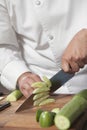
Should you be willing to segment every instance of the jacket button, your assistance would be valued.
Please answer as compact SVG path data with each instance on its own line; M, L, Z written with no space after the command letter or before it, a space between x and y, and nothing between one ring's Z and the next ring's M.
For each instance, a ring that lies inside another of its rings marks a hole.
M52 40L55 38L51 35L49 35L49 39Z
M40 0L36 0L35 3L36 5L40 5L41 3L41 1Z

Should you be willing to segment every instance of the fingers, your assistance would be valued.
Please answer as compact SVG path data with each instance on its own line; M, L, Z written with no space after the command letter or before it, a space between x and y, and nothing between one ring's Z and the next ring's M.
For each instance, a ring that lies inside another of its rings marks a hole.
M33 79L35 82L40 81L42 81L40 77L38 75L31 73L29 77Z
M75 62L70 62L71 70L72 73L78 72L80 68L78 64Z
M41 81L41 79L38 75L28 72L26 73L21 75L18 80L18 85L20 90L26 98L30 96L32 93L34 89L34 88L31 87L32 83L39 81Z
M82 61L77 63L78 62L72 61L70 61L62 60L62 68L65 72L74 73L79 71L79 69L84 67L84 63Z
M26 98L30 96L32 94L33 90L29 84L24 84L21 88L21 90L23 94Z
M69 64L66 60L62 60L62 69L66 72L70 72L71 74L71 68Z
M83 68L85 64L82 62L77 62L79 63L75 62L71 62L63 61L62 64L62 68L65 72L74 73L79 71L81 69L79 68Z
M83 68L85 64L84 62L80 61L78 62L77 63L79 67L79 68Z

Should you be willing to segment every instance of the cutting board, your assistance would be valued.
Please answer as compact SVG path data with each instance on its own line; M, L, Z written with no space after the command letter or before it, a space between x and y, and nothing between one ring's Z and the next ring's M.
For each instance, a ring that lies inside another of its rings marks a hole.
M21 98L21 99L17 101L12 103L11 105L12 106L8 108L1 112L0 113L0 130L44 130L44 129L40 127L39 123L37 123L35 118L36 110L39 108L37 107L32 109L28 109L22 112L16 113L15 112L19 105L24 101L24 97ZM56 97L55 95L56 102L48 105L42 106L44 107L38 107L41 108L44 110L51 110L56 107L60 108L64 106L66 103L72 99L73 95L72 96L70 95L57 95ZM86 120L87 122L87 111L85 111L73 124L70 129L71 130L84 130L83 127L83 126L85 122ZM53 127L45 128L45 130L58 130L55 126L51 126Z

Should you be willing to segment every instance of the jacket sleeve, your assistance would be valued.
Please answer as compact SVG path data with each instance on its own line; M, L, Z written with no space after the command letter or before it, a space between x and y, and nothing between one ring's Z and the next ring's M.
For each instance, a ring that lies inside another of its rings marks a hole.
M25 72L29 71L28 68L22 58L21 53L17 40L16 34L10 23L10 21L8 13L6 6L5 0L0 0L0 78L1 84L5 87L10 90L14 90L16 87L17 80L20 75Z

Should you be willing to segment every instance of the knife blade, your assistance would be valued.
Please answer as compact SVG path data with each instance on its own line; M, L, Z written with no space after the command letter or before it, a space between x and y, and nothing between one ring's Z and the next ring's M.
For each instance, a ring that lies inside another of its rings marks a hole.
M75 75L74 73L67 73L62 70L61 70L55 74L50 80L52 85L50 91L50 93L53 93L54 92L63 85Z
M75 75L73 74L67 73L62 70L61 70L53 76L50 80L52 85L50 90L50 94L52 94L54 92L69 80ZM24 111L25 110L33 107L33 98L34 94L33 94L27 98L18 108L16 111L17 112Z

